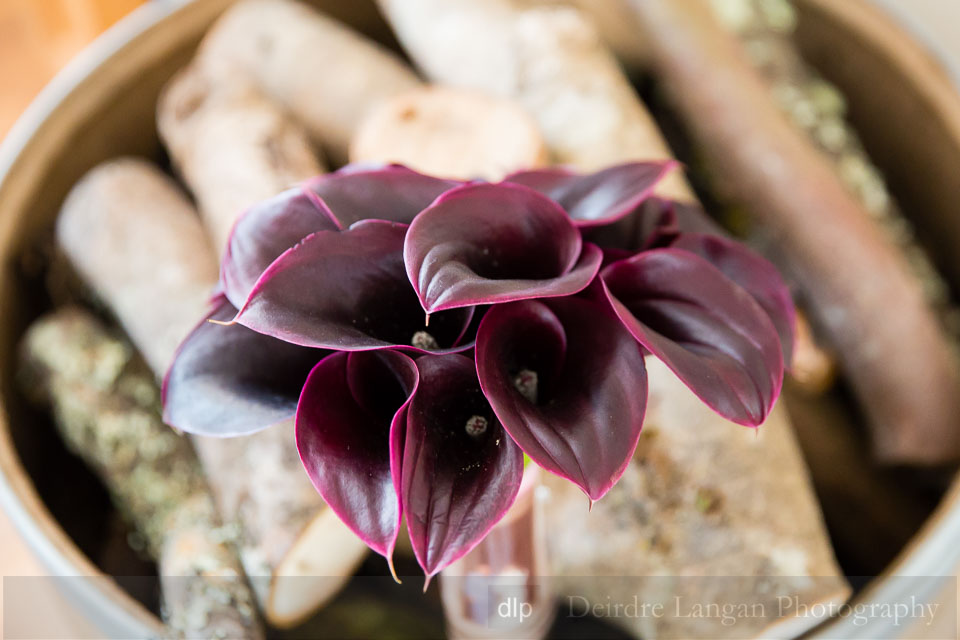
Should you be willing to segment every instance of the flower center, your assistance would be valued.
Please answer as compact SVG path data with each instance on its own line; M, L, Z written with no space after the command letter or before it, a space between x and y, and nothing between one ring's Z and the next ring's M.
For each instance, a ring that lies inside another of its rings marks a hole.
M411 340L411 345L417 348L427 350L439 350L439 345L437 341L430 333L421 330L414 333Z
M478 415L473 415L466 421L465 429L468 435L475 438L484 434L488 427L488 422L486 418Z
M538 386L538 374L533 370L523 369L514 376L513 381L514 386L519 393L526 399L533 404L537 404Z

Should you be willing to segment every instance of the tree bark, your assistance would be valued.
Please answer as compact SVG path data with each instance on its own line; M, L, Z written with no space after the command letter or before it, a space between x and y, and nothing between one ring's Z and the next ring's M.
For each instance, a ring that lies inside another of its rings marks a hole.
M21 377L23 390L38 402L52 406L56 426L68 447L85 461L105 483L118 509L144 538L148 553L158 562L163 598L162 614L172 638L263 638L263 632L257 619L252 591L244 579L233 542L220 524L200 466L190 443L161 422L159 393L152 375L125 340L112 334L90 313L68 306L35 322L27 332L21 347Z
M239 76L251 78L260 90L285 108L302 123L336 164L347 159L349 141L361 121L371 108L403 91L419 86L421 82L398 56L340 23L303 4L289 0L243 0L227 11L204 38L196 62L207 67L215 77L226 80Z
M703 0L633 0L651 48L653 64L701 150L730 197L754 210L773 251L769 252L800 285L816 322L831 342L872 428L874 451L886 463L940 464L960 459L960 432L954 427L960 410L960 367L950 343L905 258L841 182L832 164L781 112L731 34L723 29Z
M58 242L92 290L112 309L139 349L150 354L149 364L159 378L165 373L179 343L205 313L209 296L217 281L216 260L196 211L168 177L145 161L124 158L95 168L73 189L60 214L57 230ZM241 439L192 438L225 521L239 524L238 546L245 571L254 586L266 618L272 625L292 626L323 604L344 584L366 553L366 546L329 510L311 485L298 460L290 421Z

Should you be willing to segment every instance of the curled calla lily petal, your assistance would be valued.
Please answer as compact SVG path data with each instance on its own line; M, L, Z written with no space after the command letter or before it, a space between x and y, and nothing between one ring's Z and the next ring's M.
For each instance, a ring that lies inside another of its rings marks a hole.
M393 164L382 166L361 165L345 167L339 171L310 180L305 186L319 198L344 228L364 219L378 219L409 224L417 214L428 206L442 193L461 184L457 181L427 176L400 165Z
M301 388L310 370L326 353L318 350L300 347L260 334L240 325L223 326L209 321L225 322L234 317L236 310L224 297L215 301L214 308L183 342L164 380L162 393L165 423L183 431L201 435L226 437L251 434L294 416Z
M629 214L651 195L656 185L679 164L674 161L657 162L637 162L615 165L591 174L581 174L564 168L541 169L517 172L507 177L505 182L525 185L542 193L558 203L566 211L578 226L587 227L612 223Z
M606 299L566 298L523 301L494 306L484 317L477 336L476 361L481 387L502 424L527 455L541 467L575 482L593 501L602 497L622 475L632 457L639 438L647 397L647 377L641 348L612 311Z
M527 187L509 184L471 184L449 191L416 217L409 229L404 246L407 273L427 313L460 307L542 297L570 295L584 289L596 275L602 258L601 252L591 244L584 245L576 228L556 203Z
M301 460L313 484L325 501L350 528L374 550L391 559L401 524L402 510L391 464L391 451L392 433L406 417L405 408L418 383L419 375L413 359L392 350L375 352L335 353L325 358L313 369L304 385L297 410L296 439Z
M257 204L246 211L237 221L230 235L221 265L220 285L225 295L235 307L241 307L260 276L276 258L307 236L318 231L339 229L338 223L314 194L297 187Z
M422 351L441 351L454 348L470 320L472 309L459 309L431 317L429 324L405 273L402 252L406 225L369 219L358 223L344 232L316 232L282 255L265 271L236 317L236 321L254 330L298 345L348 351L376 349L400 345Z
M669 246L692 252L707 260L733 281L749 292L769 316L779 335L785 363L790 363L792 356L796 318L795 308L788 287L777 270L770 262L741 244L723 237L701 233L680 233Z
M416 557L427 575L431 576L472 549L504 514L516 498L523 473L523 457L521 451L504 430L485 398L479 385L473 360L458 354L445 355L424 355L416 360L421 382L407 409L407 425L401 474L401 497L411 541Z
M600 276L615 311L627 328L643 346L666 363L691 390L718 413L737 423L754 426L763 422L780 392L783 375L783 358L779 338L771 319L750 294L701 257L680 249L669 248L650 250L606 267Z

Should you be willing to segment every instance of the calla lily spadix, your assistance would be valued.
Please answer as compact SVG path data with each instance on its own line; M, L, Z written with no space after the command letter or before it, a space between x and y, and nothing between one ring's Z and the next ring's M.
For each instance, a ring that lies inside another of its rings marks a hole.
M794 308L786 285L769 262L729 238L697 208L656 198L653 189L675 163L638 161L583 175L563 168L517 172L499 183L450 181L423 175L401 166L353 166L308 181L244 212L229 238L211 311L184 341L166 377L163 392L166 422L183 431L210 436L240 436L295 418L297 446L310 481L337 515L367 544L390 561L404 520L419 564L429 578L473 548L508 510L518 493L526 455L534 463L578 485L592 502L601 499L624 473L640 437L647 397L646 357L659 357L708 406L733 422L755 427L765 419L778 397L793 344Z

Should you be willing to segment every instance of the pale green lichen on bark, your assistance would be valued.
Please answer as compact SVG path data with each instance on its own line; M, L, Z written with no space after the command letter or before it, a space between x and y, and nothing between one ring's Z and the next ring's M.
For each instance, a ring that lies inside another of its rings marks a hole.
M256 614L251 593L239 570L233 546L237 528L221 526L199 463L189 441L162 423L159 391L151 373L126 340L110 331L91 314L76 308L64 308L37 321L29 328L21 344L20 386L32 400L50 406L56 426L68 448L83 459L103 479L119 512L133 525L145 551L160 563L164 590L164 617L172 637L215 636L220 627L257 638Z
M24 355L21 376L24 390L35 399L50 403L57 427L68 447L107 480L116 506L137 528L146 541L148 551L156 557L173 513L185 497L204 489L203 474L188 441L163 424L159 416L159 395L150 373L125 341L108 333L83 312L63 311L39 321L30 329L24 341ZM122 481L110 482L111 477Z

